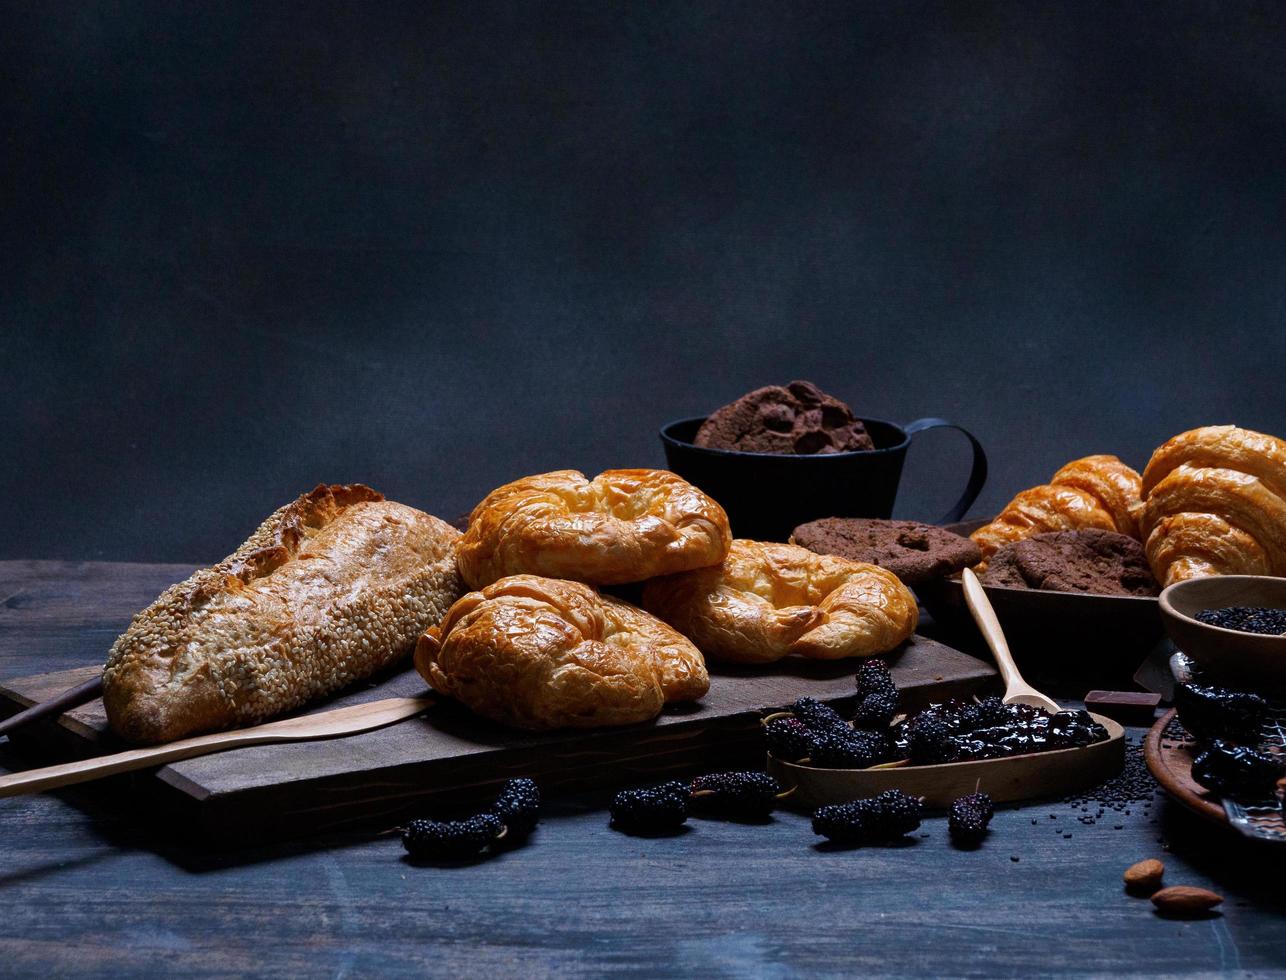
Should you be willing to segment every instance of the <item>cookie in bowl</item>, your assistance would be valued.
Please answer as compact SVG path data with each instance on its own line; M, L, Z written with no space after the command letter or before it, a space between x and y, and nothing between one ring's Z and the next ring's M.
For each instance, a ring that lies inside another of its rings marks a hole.
M1150 569L1142 543L1126 535L1099 529L1038 534L1006 545L995 552L980 577L983 585L1112 596L1157 596L1160 588Z

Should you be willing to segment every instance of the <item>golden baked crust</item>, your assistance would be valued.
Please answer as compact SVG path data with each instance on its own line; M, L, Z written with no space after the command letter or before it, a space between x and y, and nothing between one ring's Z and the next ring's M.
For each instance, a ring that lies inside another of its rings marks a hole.
M133 742L158 743L231 726L257 723L339 689L407 655L424 628L438 621L462 590L453 553L460 533L439 519L394 502L363 485L323 485L274 512L233 555L170 588L138 615L111 648L104 671L104 702L112 729Z
M652 580L644 586L643 605L691 639L708 657L739 663L768 663L793 653L818 660L872 656L893 650L913 633L919 619L915 596L893 573L874 565L814 553L800 546L735 539L723 564Z
M1144 471L1145 502L1141 524L1149 561L1157 579L1167 585L1180 580L1214 574L1253 574L1286 575L1286 442L1268 435L1228 425L1203 427L1177 435L1156 450Z
M710 683L702 655L687 639L647 613L581 583L529 575L509 576L457 600L441 624L427 630L416 645L415 667L435 690L457 699L478 714L501 723L530 730L634 724L657 716L665 702L697 700L707 692Z
M476 589L509 575L530 574L602 585L643 581L651 577L719 563L727 551L731 536L727 516L715 501L670 471L644 469L609 470L590 480L576 470L563 470L526 477L493 490L471 513L468 527L459 549L459 567L466 583Z
M995 551L1006 545L1039 533L1097 528L1139 538L1142 481L1139 474L1114 455L1098 454L1074 460L1059 469L1049 483L1024 490L1014 497L993 521L974 532L971 536L982 552L983 560L976 568L982 569Z

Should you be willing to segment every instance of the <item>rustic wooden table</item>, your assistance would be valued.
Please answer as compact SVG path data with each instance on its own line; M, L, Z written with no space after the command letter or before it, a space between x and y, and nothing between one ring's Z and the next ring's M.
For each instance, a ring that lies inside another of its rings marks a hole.
M636 975L955 975L1269 973L1286 970L1286 860L1281 853L1213 831L1161 798L1083 825L1079 807L1048 801L1000 811L985 846L971 853L951 849L941 817L930 818L905 847L819 851L805 817L783 812L763 826L692 820L681 835L658 839L628 838L609 829L601 798L555 800L529 845L471 867L425 868L408 865L395 838L329 839L212 854L157 826L129 800L96 786L66 794L0 800L4 860L0 872L0 955L5 975L231 974L541 976ZM3 561L0 565L0 672L12 676L75 666L100 658L133 609L187 571L183 567ZM1194 922L1168 921L1120 889L1124 867L1149 855L1166 860L1168 883L1210 886L1226 896L1221 915ZM110 623L93 611L106 597L123 611ZM11 768L31 763L10 753L2 760Z

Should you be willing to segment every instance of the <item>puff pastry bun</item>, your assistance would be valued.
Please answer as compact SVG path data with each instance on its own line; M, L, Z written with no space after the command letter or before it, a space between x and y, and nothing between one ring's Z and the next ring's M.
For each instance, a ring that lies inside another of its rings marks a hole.
M975 531L971 537L983 553L982 569L993 553L1003 546L1039 533L1097 528L1139 538L1142 481L1139 474L1114 455L1090 455L1070 462L1056 472L1049 483L1025 490L1015 496L992 522Z
M457 699L478 714L501 723L530 730L626 725L654 718L666 702L698 700L708 691L709 680L703 657L693 644L669 626L632 605L601 594L581 583L529 575L505 577L456 601L441 624L427 630L416 645L414 666L435 690Z
M523 478L493 490L473 511L457 557L464 582L476 589L509 575L530 574L581 581L596 585L620 584L719 563L727 552L731 538L727 515L714 500L670 471L645 469L608 470L591 480L576 470L562 470Z
M1286 576L1286 443L1275 437L1229 425L1203 427L1177 435L1155 451L1143 474L1145 501L1141 524L1147 554L1155 576L1166 585L1180 580L1214 574L1252 574Z
M721 565L651 580L644 586L643 605L694 641L711 658L740 663L768 663L793 653L818 660L871 656L893 650L914 632L918 619L917 599L895 574L877 566L813 552L799 546L737 539Z

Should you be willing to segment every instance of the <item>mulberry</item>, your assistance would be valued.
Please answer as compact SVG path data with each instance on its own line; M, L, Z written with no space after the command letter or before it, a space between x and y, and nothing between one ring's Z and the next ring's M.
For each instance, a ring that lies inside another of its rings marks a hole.
M959 756L959 748L947 724L934 713L927 711L915 716L909 727L909 754L913 764L934 764L951 762Z
M505 829L501 821L495 814L483 813L464 820L455 821L413 820L403 830L403 843L407 852L415 858L460 860L475 856L500 836Z
M1276 781L1286 773L1286 761L1274 755L1244 746L1237 746L1216 739L1193 760L1191 772L1192 778L1204 787L1221 796L1250 800L1268 800L1273 797Z
M520 778L507 781L491 810L505 826L508 832L506 836L519 838L527 836L534 828L538 822L541 799L537 784L529 778Z
M989 795L979 792L958 798L951 804L948 820L948 829L953 842L962 847L977 847L988 832L988 825L994 814L994 805Z
M897 790L889 790L876 797L821 807L814 813L812 823L814 833L840 844L858 845L891 841L914 830L920 825L921 807L919 800Z
M691 799L694 806L700 806L704 811L744 819L763 818L772 812L781 789L776 780L768 773L753 771L719 772L698 777L691 782Z
M846 730L850 727L834 709L811 697L801 697L793 704L791 710L795 717L811 731L817 733L839 730Z
M808 728L796 718L782 717L771 721L764 727L768 751L777 758L788 761L796 761L809 754L811 734Z
M671 781L655 787L622 791L616 794L610 806L611 823L625 832L662 832L676 829L687 820L690 791L686 784L676 781Z
M1175 693L1175 704L1180 722L1194 736L1202 741L1221 740L1254 744L1259 742L1268 707L1264 699L1255 694L1200 684L1184 684L1177 687Z

